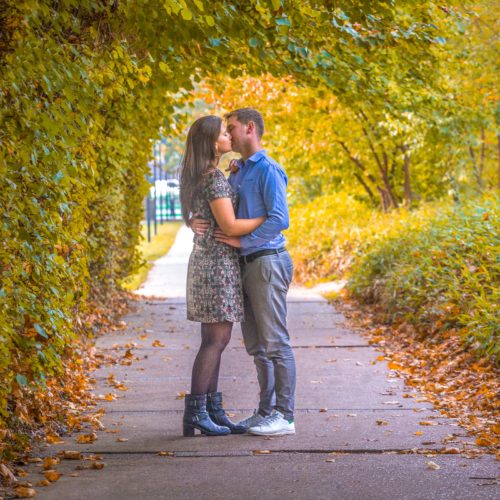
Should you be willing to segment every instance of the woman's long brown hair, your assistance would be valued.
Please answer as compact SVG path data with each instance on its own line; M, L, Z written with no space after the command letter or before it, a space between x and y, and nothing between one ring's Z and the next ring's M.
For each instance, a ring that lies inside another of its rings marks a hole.
M222 123L222 118L215 116L205 116L196 120L191 126L188 133L185 150L181 163L180 182L180 196L183 218L187 225L190 218L193 201L196 191L205 174L214 167L214 163L217 153L215 145L220 134Z

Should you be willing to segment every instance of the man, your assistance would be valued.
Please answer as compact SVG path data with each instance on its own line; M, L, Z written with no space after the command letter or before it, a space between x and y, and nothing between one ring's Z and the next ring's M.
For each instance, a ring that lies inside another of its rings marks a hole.
M286 317L287 312L286 297L293 273L293 263L285 247L285 238L281 231L288 228L289 220L286 193L287 177L279 164L267 155L261 144L264 127L262 115L252 108L241 108L226 115L227 130L231 137L232 150L241 154L242 159L237 162L238 168L233 170L228 180L239 197L237 219L265 216L266 220L257 230L243 237L229 237L217 229L214 236L217 240L240 249L240 257L244 297L245 319L241 324L245 346L248 354L254 357L260 389L259 407L253 415L239 423L249 427L248 433L260 435L282 435L295 433L294 418L294 403L296 379L295 361L287 328ZM203 227L196 218L192 224L195 232Z

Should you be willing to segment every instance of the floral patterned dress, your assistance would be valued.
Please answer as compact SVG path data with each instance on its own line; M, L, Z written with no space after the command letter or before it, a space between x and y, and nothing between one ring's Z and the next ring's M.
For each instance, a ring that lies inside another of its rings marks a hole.
M239 261L239 253L237 249L216 241L213 236L213 232L217 225L209 204L214 199L226 197L231 199L236 213L237 196L220 170L216 169L207 174L195 196L192 207L192 212L202 218L210 221L210 228L203 236L195 235L193 251L190 256L187 277L187 320L210 323L227 321L238 322L243 320L243 299Z

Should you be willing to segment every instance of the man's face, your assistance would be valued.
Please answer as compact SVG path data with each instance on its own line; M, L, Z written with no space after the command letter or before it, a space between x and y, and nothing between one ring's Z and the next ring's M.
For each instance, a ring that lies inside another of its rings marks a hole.
M227 119L226 129L231 137L231 144L233 151L237 152L241 152L247 135L247 125L241 123L234 116Z

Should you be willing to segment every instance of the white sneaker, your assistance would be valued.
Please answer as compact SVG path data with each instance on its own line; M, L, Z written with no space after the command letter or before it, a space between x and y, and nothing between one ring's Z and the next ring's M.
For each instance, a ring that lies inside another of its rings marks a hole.
M238 421L238 425L242 425L247 427L248 428L253 427L258 425L267 418L269 418L263 416L258 413L258 410L254 410L254 413L249 417L239 422Z
M255 435L270 436L277 436L295 434L295 429L294 422L290 422L284 418L284 415L275 410L271 415L267 417L258 425L252 426L248 429L248 432Z

